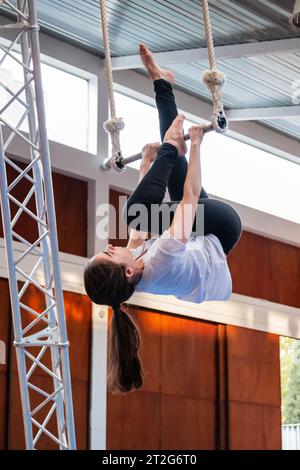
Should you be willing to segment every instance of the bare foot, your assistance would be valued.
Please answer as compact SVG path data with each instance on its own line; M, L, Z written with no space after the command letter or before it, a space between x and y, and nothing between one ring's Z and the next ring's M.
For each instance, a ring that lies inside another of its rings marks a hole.
M187 150L187 146L184 140L183 127L183 125L185 117L184 115L178 115L168 130L165 135L164 142L165 143L169 143L173 145L177 148L179 156L183 156L186 154Z
M175 75L173 72L161 68L156 61L151 51L142 43L140 46L140 57L152 80L164 79L170 83L173 84L175 80Z

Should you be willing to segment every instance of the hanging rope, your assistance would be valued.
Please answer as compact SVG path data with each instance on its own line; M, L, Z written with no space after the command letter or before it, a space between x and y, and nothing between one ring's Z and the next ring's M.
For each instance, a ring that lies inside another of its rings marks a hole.
M112 166L117 165L117 160L122 158L120 142L120 132L124 129L125 125L123 118L117 118L115 100L113 78L113 71L111 57L110 42L106 9L106 0L100 0L101 21L105 55L105 64L108 94L110 109L110 119L103 124L104 129L110 134L112 145ZM120 173L120 167L115 168Z
M224 73L217 70L217 64L215 54L214 44L211 23L209 9L208 0L202 0L202 4L207 44L210 69L204 72L203 77L204 82L211 93L213 102L212 125L215 130L220 133L225 133L228 128L228 122L226 118L222 101L222 89L226 81L226 77Z
M106 7L106 0L99 0L100 5L101 19L105 57L105 64L108 94L110 109L110 119L104 123L103 127L110 136L112 144L112 157L109 164L111 168L119 172L125 171L125 165L122 163L124 159L122 155L120 143L120 132L124 129L125 125L123 119L116 116L116 108L114 92L113 75L107 14ZM210 70L205 71L203 75L203 81L211 92L213 103L212 124L212 128L219 133L224 133L228 128L228 123L222 102L222 89L226 80L225 74L217 70L216 60L212 30L210 18L208 0L202 0L202 5L208 52Z

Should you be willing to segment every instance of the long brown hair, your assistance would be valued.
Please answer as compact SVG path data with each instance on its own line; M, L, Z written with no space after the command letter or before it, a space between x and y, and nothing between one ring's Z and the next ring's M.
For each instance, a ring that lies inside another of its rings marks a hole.
M140 344L140 337L138 328L130 316L121 307L122 303L127 301L132 295L135 289L135 284L128 282L126 275L126 269L124 265L118 265L113 262L92 260L87 265L84 272L84 282L86 291L91 300L96 304L112 306L113 310L109 339L108 364L108 387L110 391L128 392L132 389L139 389L143 384L143 371L138 352Z

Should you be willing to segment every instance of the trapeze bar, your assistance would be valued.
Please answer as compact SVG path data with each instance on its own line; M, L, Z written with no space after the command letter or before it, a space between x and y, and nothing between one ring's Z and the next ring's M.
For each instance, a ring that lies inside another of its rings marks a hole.
M128 157L122 157L122 155L117 155L116 157L112 157L105 160L101 168L104 170L108 170L113 169L118 172L122 172L127 165L136 161L140 160L142 158L142 154L141 152ZM207 133L212 131L215 129L211 126L204 129L204 133ZM187 141L190 139L189 134L185 134L184 136L184 140Z
M41 341L28 341L24 340L26 341L18 342L14 341L14 346L19 348L38 347L57 347L62 348L60 347L67 348L69 347L69 342L63 343L59 342L55 342Z

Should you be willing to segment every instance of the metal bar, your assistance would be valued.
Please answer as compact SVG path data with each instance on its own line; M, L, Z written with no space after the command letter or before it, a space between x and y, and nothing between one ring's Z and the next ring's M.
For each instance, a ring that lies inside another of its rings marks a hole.
M46 232L42 235L36 241L32 246L31 246L24 252L22 254L15 262L15 265L19 264L21 260L29 254L33 250L35 246L41 242L44 237L48 235L48 232ZM38 254L41 256L41 253Z
M27 204L31 198L35 191L34 185L30 190L26 197L21 204L21 206L18 210L14 218L11 223L11 228L13 229L20 217L23 213L23 207L26 207Z
M45 215L45 204L43 195L44 185L44 180L42 175L40 166L36 165L34 168L34 175L37 182L38 190L36 193L36 204L39 214ZM52 290L51 273L48 263L46 261L51 255L51 249L49 239L43 240L42 247L43 256L45 261L43 265L45 282L46 289ZM23 38L21 44L22 48L23 60L29 65L31 60L33 60L35 72L36 72L40 62L34 62L32 52L32 47L30 50L29 47L28 38ZM63 428L64 419L63 392L62 392L60 397L56 397L57 411L57 427L59 431ZM29 126L31 139L40 138L40 133L38 134L34 115L29 120ZM59 362L59 351L51 349L51 358L53 371L54 369L55 371ZM30 107L34 106L33 89L26 89L27 99L30 104ZM56 325L57 320L54 314L54 310L52 308L49 312L49 322L50 326ZM32 11L31 19L33 28L33 32L37 32L37 28L34 27L36 23L35 12ZM59 384L54 377L54 388L58 388ZM66 440L66 435L59 435L59 438L64 441ZM40 235L45 230L43 226L39 226ZM46 301L48 305L51 304L50 298L46 296ZM37 92L37 88L39 88L35 82L35 92ZM56 373L60 376L60 370L58 369ZM26 80L27 76L26 71L24 71ZM39 53L36 59L39 61ZM32 34L30 39L32 43ZM43 99L42 95L39 99Z
M26 25L22 24L5 24L0 26L0 31L5 31L10 30L8 31L15 30L19 30L24 31L26 29Z
M49 228L54 280L57 309L57 319L59 330L59 341L62 343L67 343L67 334L65 317L63 296L61 287L61 281L58 252L59 252L58 243L52 179L48 140L45 126L39 127L39 133L41 149L41 157L43 162L44 176L44 184L45 198L47 206L47 212ZM72 400L70 369L68 348L62 348L61 352L61 367L63 379L65 384L64 393L60 398L65 400L66 422L66 426L62 426L59 430L67 429L69 444L69 449L76 449L75 429ZM37 29L32 29L31 34L32 47L31 51L35 74L35 87L37 115L40 122L46 123L44 101L43 96L40 59L40 50ZM28 6L30 15L30 23L32 27L37 24L37 15L35 2L29 2Z
M42 261L42 258L40 258L35 266L33 271L28 275L23 271L19 268L15 267L16 271L17 272L26 279L27 279L28 282L32 284L46 296L50 296L49 292L45 289L36 281L32 278L32 275L36 272L40 265ZM20 296L20 299L24 293L26 289L25 289ZM52 299L55 299L53 298L55 297L51 296Z
M8 49L8 51L13 50L14 47L18 42L20 38L23 33L24 32L22 32L18 34L14 40L10 45ZM4 61L7 56L7 55L6 51L4 54L0 61L0 65L2 65ZM7 50L5 48L4 51L5 51Z
M29 382L29 380L37 366L40 361L42 357L48 349L48 347L44 345L43 345L41 350L36 358L38 362L34 362L30 368L27 374L27 379Z
M44 321L49 327L49 323L48 320L45 320L44 316L47 315L48 311L56 305L54 303L52 306L48 307L47 308L44 312L36 316L35 320L34 320L28 325L23 330L23 335L25 336L28 331L34 326L41 321Z
M16 93L7 103L0 111L0 114L4 112L15 100L19 101L27 110L28 108L25 103L22 103L22 100L18 99L18 97L25 89L33 79L33 77L30 78L29 83L27 83L20 89ZM6 86L7 90L5 91L9 90L8 86L7 88Z
M12 131L10 135L8 138L5 143L3 147L4 151L6 151L11 142L14 138L15 137L15 133L13 132ZM24 113L18 123L16 127L16 129L20 129L19 128L22 124L28 115L29 113L29 109L26 109ZM7 161L7 157L5 157L6 162Z
M53 378L54 378L60 382L62 382L62 379L61 379L53 372L42 363L37 360L32 354L25 350L24 351L25 355L35 363L50 376ZM30 347L30 345L25 346L28 347Z
M46 223L44 222L37 216L31 211L20 203L15 197L10 194L7 194L8 198L13 202L19 207L22 207L23 211L25 212L33 219L38 223L42 224L45 227L47 227Z
M1 202L2 220L5 238L7 264L8 268L10 291L10 297L13 314L13 322L15 339L19 342L22 338L22 329L20 307L18 299L18 286L16 272L14 268L14 257L13 242L11 232L10 220L11 220L9 203L6 196L7 188L7 181L5 164L4 159L4 147L2 131L2 126L0 126L0 182ZM32 428L30 420L30 401L27 387L21 386L26 383L26 364L24 354L20 354L17 350L17 359L19 375L21 400L24 419L24 428L26 445L27 449L33 449L33 439Z
M12 126L2 117L0 118L0 122L3 122L6 126L12 130L12 134L13 133L17 135L32 147L36 150L39 151L39 149L35 144L25 137L22 133ZM28 110L25 112L28 113Z
M53 308L54 305L47 307L47 308L43 313L36 315L36 318L29 324L23 329L23 334L25 338L27 336L25 336L30 329L38 323L42 321L46 323L47 327L49 327L49 321L44 318L48 313L51 308Z
M48 338L48 339L44 341L40 341L36 340L37 341L28 340L27 342L26 337L25 337L23 342L21 343L14 342L15 347L24 348L31 347L29 348L36 347L42 347L46 346L48 348L52 349L52 348L56 349L63 348L68 348L69 346L69 342L65 343L53 342L53 340ZM54 375L53 375L53 378L54 376L56 381L58 376Z
M128 157L120 157L118 160L118 165L121 169L130 164L136 161L141 160L142 156L142 153L138 153ZM104 161L101 168L104 170L110 170L112 167L112 158L110 157ZM210 132L214 130L212 126L210 126L204 129L204 133L206 133ZM184 140L187 141L190 139L189 134L185 134L184 136Z
M41 317L39 316L43 314L40 314L21 302L20 301L20 305L21 309L23 309L27 311L33 315L37 317ZM43 318L42 320L46 322L48 322Z
M7 0L2 0L2 3L5 4L10 7L11 11L12 10L19 15L24 19L27 21L27 17L22 10L20 10L13 5L12 3Z
M215 47L216 60L220 60L250 57L254 57L271 54L282 55L300 50L300 38L297 38L249 43L220 46ZM165 52L154 54L155 60L159 63L164 64L164 67L171 64L182 64L196 62L207 62L207 48L201 48L189 49ZM139 55L125 56L112 58L112 62L113 70L139 69L144 68Z
M28 387L35 391L41 395L47 397L49 396L49 393L46 392L33 384L29 382L28 383Z
M290 106L275 107L265 108L260 108L238 109L234 109L226 111L227 116L229 120L237 122L240 121L266 120L280 119L284 119L290 117L300 117L300 106L294 105Z
M32 422L40 429L49 437L61 447L62 447L65 449L67 449L67 445L62 442L58 439L51 433L39 423L33 418L32 417Z
M7 55L17 62L17 63L25 69L27 69L28 72L33 73L33 71L25 64L21 61L16 58L11 52L0 44L0 50L1 50L5 53L6 57Z
M26 171L22 169L16 165L13 161L6 157L5 157L4 161L20 174L25 172ZM34 179L29 176L30 175L24 174L24 178L25 178L32 184L34 184ZM12 185L14 182L7 188L7 190L9 193L11 189L10 189Z
M47 395L49 396L42 402L31 412L31 416L33 416L45 406L49 401L53 400L53 399L57 394L59 392L63 389L62 385L59 390L55 390L51 395Z
M42 425L42 427L37 433L34 439L34 444L35 446L40 437L43 432L43 430L49 421L54 412L56 408L56 403L54 403L54 404L50 410L44 421Z
M29 242L24 238L20 235L13 231L12 232L12 236L18 240L22 243L24 243L27 247L31 246L31 243ZM40 252L35 250L34 248L32 255L33 254L34 254L38 256L40 256Z
M40 158L39 156L32 160L31 163L23 170L21 170L21 172L19 176L14 180L8 188L8 192L12 192L11 191L26 174L31 170L33 166ZM30 178L31 183L33 184L35 183L34 179Z
M4 87L12 97L0 110L0 146L0 183L1 203L8 269L16 353L17 357L26 445L26 449L34 449L42 433L58 445L60 449L76 449L69 360L67 332L59 267L58 246L50 159L45 122L45 115L41 77L40 54L35 0L16 0L17 8L5 0L5 4L13 13L17 13L17 24L6 29L22 29L4 51L1 63L10 55L23 69L24 84L15 94L8 87ZM25 169L21 169L5 155L12 141L17 137L21 138L30 156L31 162ZM16 223L22 213L26 213L35 223L39 238L32 243L19 234ZM45 307L41 313L26 305L22 299L29 286L35 286L44 296ZM38 366L53 380L53 391L52 395L30 383ZM23 178L32 184L22 203L10 193ZM16 124L3 116L6 110L11 109L16 101L25 107L25 111ZM31 417L53 400L53 405L42 425ZM33 267L21 269L20 264L30 252L38 257ZM31 402L30 389L46 398L31 412ZM7 172L10 166L17 171L17 176L8 187ZM47 428L50 418L55 413L57 428L53 434ZM28 138L19 129L26 118L28 122ZM26 247L20 254L13 240L19 240ZM32 211L26 206L34 195L36 208ZM16 45L21 46L21 59L12 51ZM33 317L22 326L22 323L25 311ZM42 276L41 284L34 278L40 267ZM16 215L12 218L11 209L12 203L17 205ZM39 429L35 437L32 429L33 422ZM50 366L46 360L46 352L50 352L51 358ZM33 347L38 348L35 356L28 351ZM18 282L19 276L26 281L22 285ZM25 91L25 102L19 97ZM6 126L5 133L8 138L4 141L3 130ZM33 326L37 332L30 335ZM33 178L29 176L28 172L32 172Z
M12 90L2 82L0 82L1 87L15 99L23 106L27 109L29 109L28 108L25 102L17 96L24 90L21 91L19 90L18 94L16 96ZM0 115L6 109L2 108L0 112ZM7 107L11 104L13 100L10 100L9 104L5 106L7 106ZM22 88L24 89L24 87Z
M28 287L31 283L32 282L31 277L36 272L40 265L42 261L42 258L40 257L34 268L28 276L28 278L27 280L20 291L19 292L18 296L20 301L22 297L26 291ZM15 268L16 272L18 271L18 268ZM19 274L23 275L22 273Z

